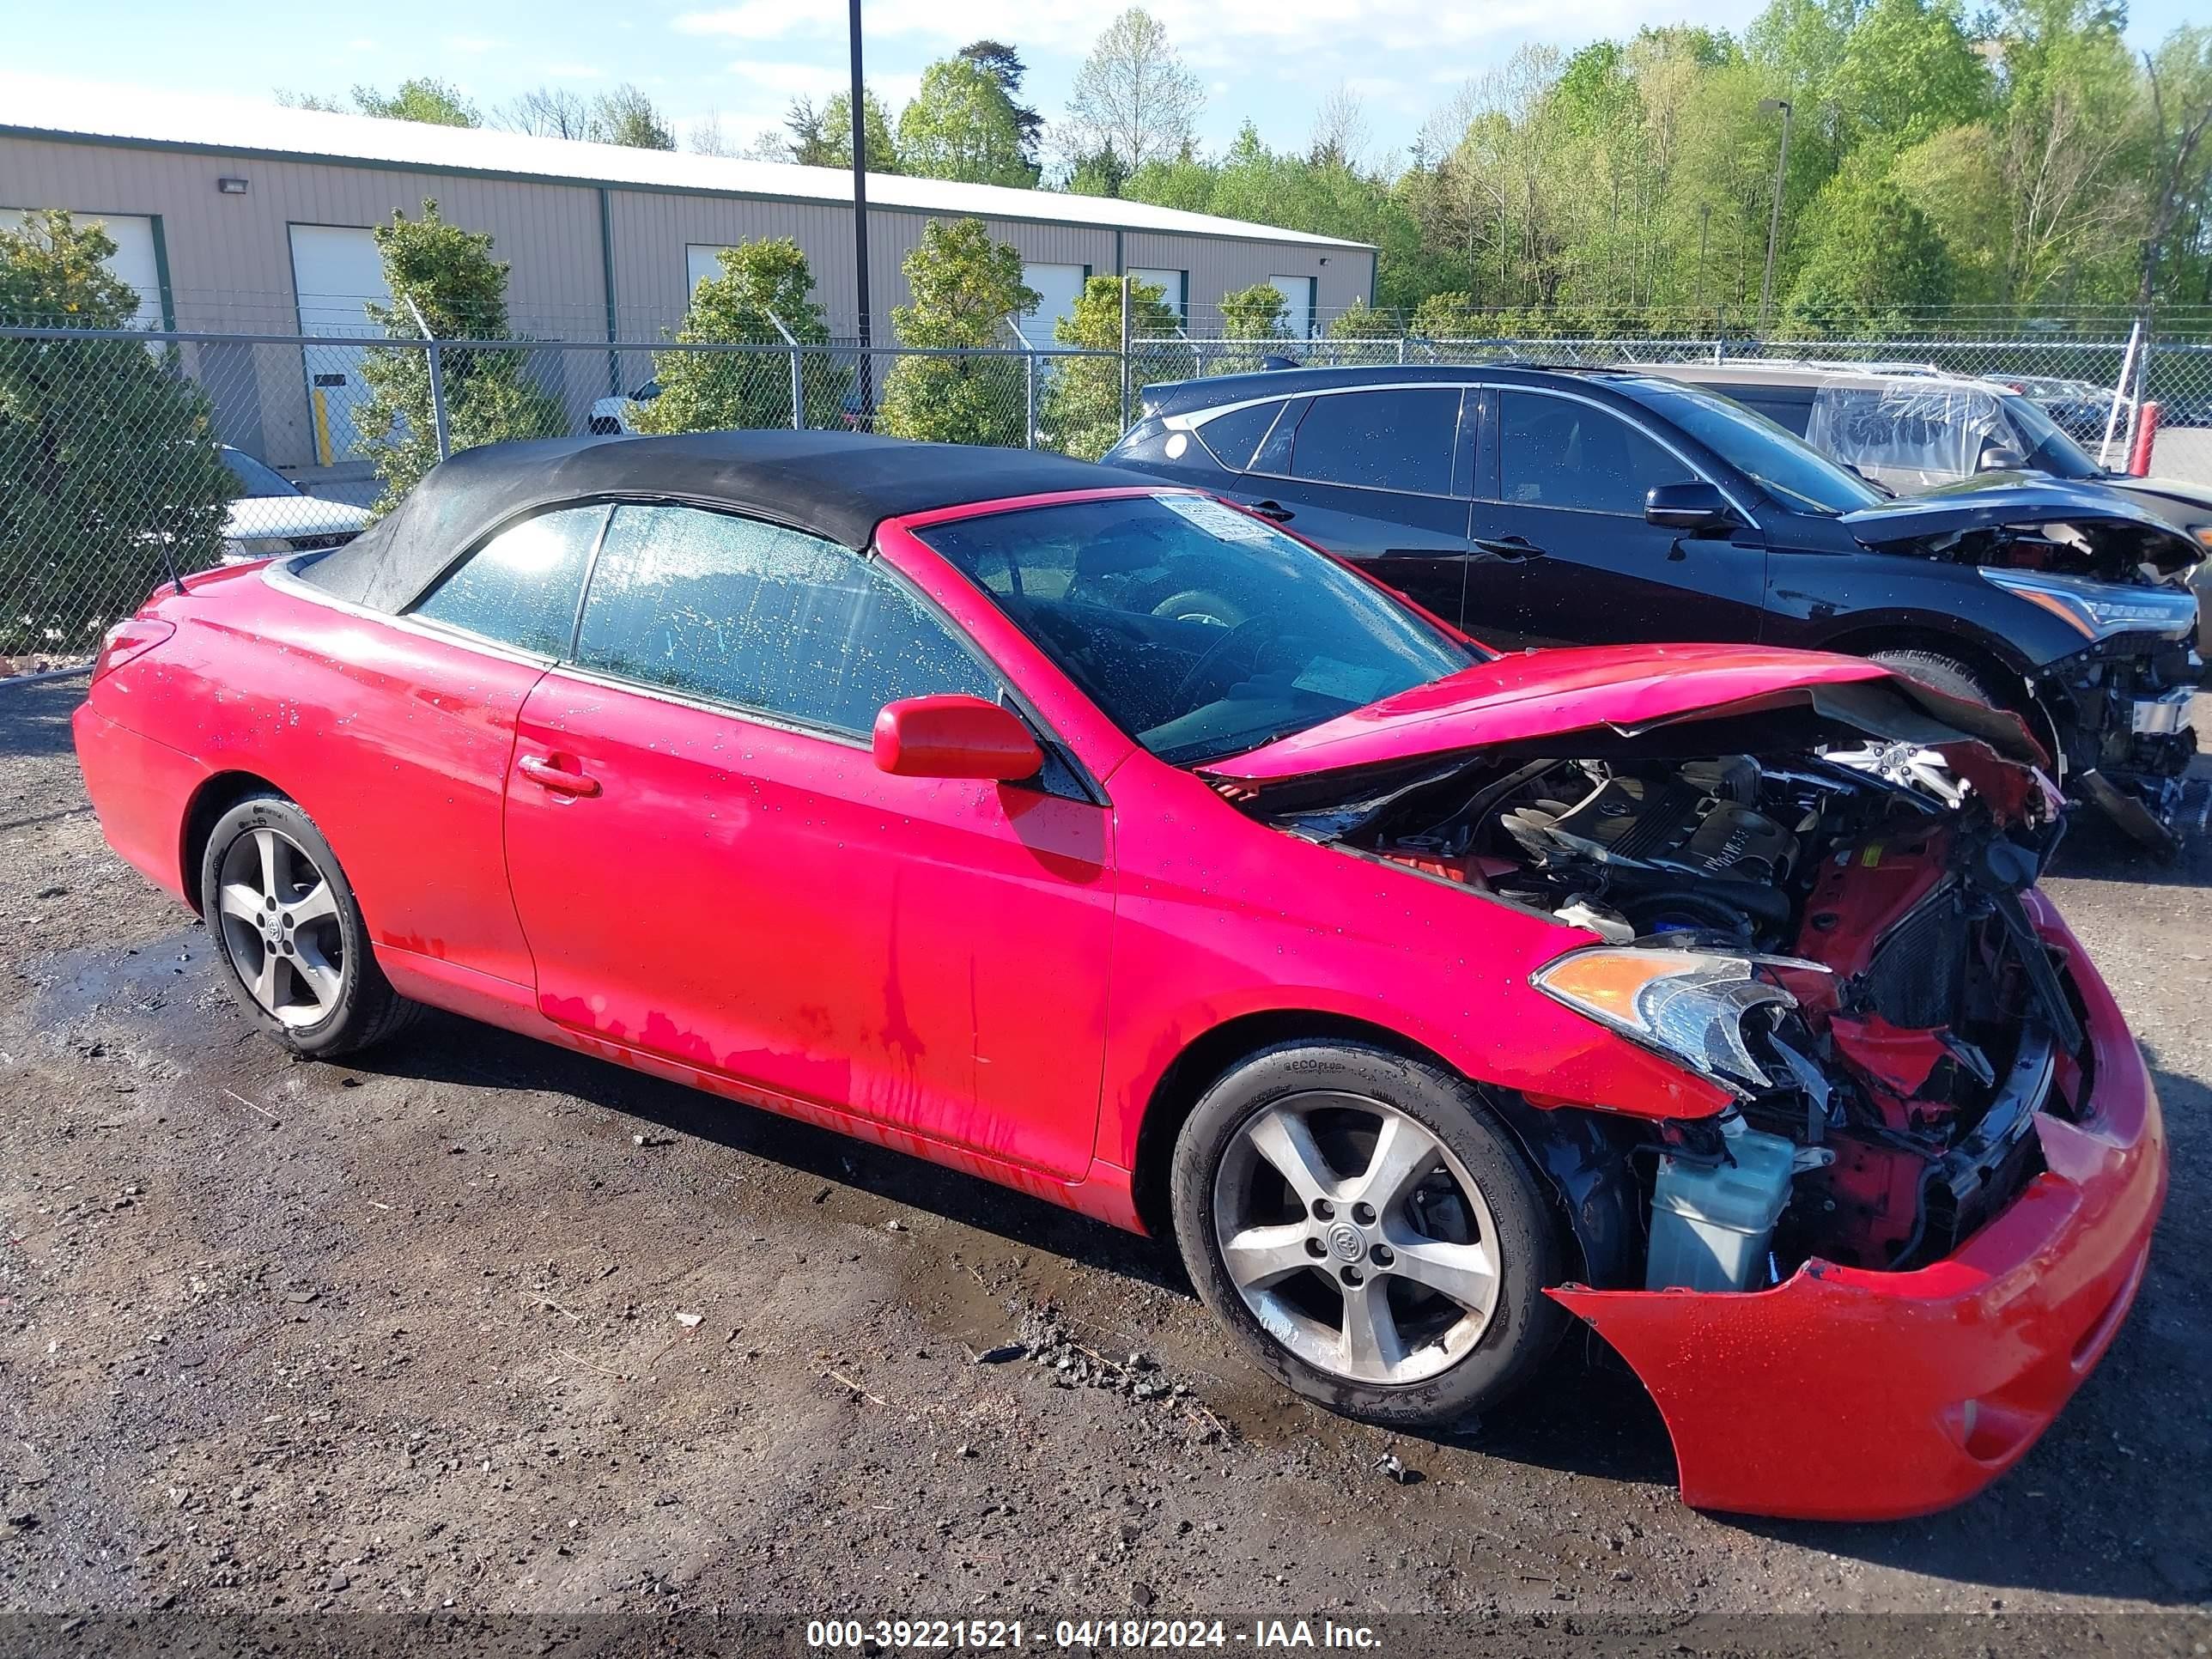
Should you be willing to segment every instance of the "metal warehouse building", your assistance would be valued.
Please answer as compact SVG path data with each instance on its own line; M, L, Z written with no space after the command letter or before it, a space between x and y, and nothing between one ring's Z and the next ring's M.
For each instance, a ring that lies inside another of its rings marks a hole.
M450 222L492 234L495 256L511 264L508 297L513 328L538 339L653 342L682 317L690 289L722 247L763 237L791 236L807 255L835 334L853 331L854 285L851 179L838 170L654 151L209 100L112 94L0 76L0 217L52 207L102 220L118 246L116 268L145 295L144 323L175 330L360 337L369 332L362 305L387 299L369 228L434 198ZM1372 246L1125 201L874 174L868 181L872 320L878 340L889 339L891 308L909 299L901 264L931 218L975 216L1023 255L1027 282L1044 300L1020 327L1043 344L1089 275L1128 272L1162 285L1194 334L1218 331L1220 296L1264 282L1282 289L1297 334L1373 290ZM342 348L258 352L251 374L209 373L227 438L286 468L331 464L328 434L346 400L363 395ZM568 353L572 400L603 394L630 369L596 353ZM199 345L199 355L252 349Z

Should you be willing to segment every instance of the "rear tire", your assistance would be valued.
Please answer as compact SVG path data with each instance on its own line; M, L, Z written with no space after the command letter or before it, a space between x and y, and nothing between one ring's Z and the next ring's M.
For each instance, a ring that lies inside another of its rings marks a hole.
M1567 1277L1567 1257L1558 1217L1518 1146L1466 1081L1435 1065L1358 1043L1304 1042L1277 1045L1242 1063L1211 1086L1181 1130L1174 1156L1170 1196L1180 1253L1201 1297L1262 1366L1295 1392L1340 1413L1398 1428L1433 1431L1499 1401L1528 1380L1551 1352L1567 1321L1543 1291Z
M202 913L224 959L232 991L253 1021L296 1054L322 1059L356 1051L396 1034L419 1016L422 1007L398 995L375 961L358 902L326 838L295 802L268 793L238 801L216 823L204 851L199 874Z

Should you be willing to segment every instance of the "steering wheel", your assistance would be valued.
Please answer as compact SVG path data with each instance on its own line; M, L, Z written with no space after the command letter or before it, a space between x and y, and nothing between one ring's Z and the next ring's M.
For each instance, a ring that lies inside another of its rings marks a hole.
M1220 638L1203 651L1173 692L1172 700L1179 703L1197 685L1208 670L1242 641L1248 646L1263 647L1273 630L1273 619L1263 615L1251 617L1224 630ZM1254 652L1255 666L1258 660L1258 651Z

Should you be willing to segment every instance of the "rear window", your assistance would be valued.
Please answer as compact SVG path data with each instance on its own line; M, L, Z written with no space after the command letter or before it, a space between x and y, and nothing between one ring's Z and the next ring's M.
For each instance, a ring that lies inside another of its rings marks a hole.
M602 503L544 513L501 530L449 570L410 613L490 640L547 656L562 656L569 650L586 568L609 509Z
M1221 466L1240 471L1248 467L1261 440L1266 436L1285 405L1279 399L1227 411L1206 420L1196 428L1200 440Z
M1316 397L1297 428L1291 452L1291 476L1309 481L1432 495L1449 494L1461 398L1457 387L1387 389Z

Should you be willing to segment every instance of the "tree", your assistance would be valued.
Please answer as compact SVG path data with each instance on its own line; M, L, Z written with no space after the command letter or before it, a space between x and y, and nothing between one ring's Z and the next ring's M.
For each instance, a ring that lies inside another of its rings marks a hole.
M1096 459L1119 438L1123 429L1122 291L1128 285L1130 340L1146 343L1130 354L1128 382L1132 400L1142 387L1158 381L1189 378L1194 365L1189 347L1176 337L1180 320L1159 286L1109 275L1089 277L1069 315L1057 321L1054 336L1060 344L1115 355L1070 356L1053 363L1041 414L1042 434L1052 448L1084 459Z
M1993 89L1988 68L1975 49L1951 0L1875 0L1853 23L1829 93L1859 142L1870 138L1898 144L1914 143L1935 132L1978 120L1986 112Z
M359 113L379 118L473 129L481 124L478 109L455 85L434 76L417 76L404 81L388 96L372 86L358 83L352 88L350 96Z
M2175 30L2155 58L2145 53L2144 60L2149 89L2154 160L2152 208L2142 240L2142 270L2136 301L2139 310L2149 307L2154 298L2161 245L2194 199L2194 235L2183 244L2203 254L2203 208L2212 175L2212 28L2193 27Z
M786 126L790 134L790 159L802 165L850 169L852 117L849 92L839 92L818 110L809 98L794 99L786 112ZM893 125L885 107L872 88L866 88L864 100L866 170L872 173L896 173L902 171L892 135Z
M690 153L719 157L733 158L743 155L742 148L725 133L719 112L712 112L694 119L684 137L684 149Z
M647 95L633 83L624 82L597 96L592 102L586 135L592 143L671 152L677 148L674 134Z
M1007 320L1036 307L1041 297L1022 282L1023 262L1017 248L992 240L981 220L968 218L948 222L932 220L902 264L914 303L894 308L894 326L902 345L928 349L975 349L1005 344ZM1018 356L902 356L885 378L878 428L893 436L974 444L1017 446L1026 442L1024 364Z
M580 94L567 89L542 86L523 94L494 112L491 124L505 130L535 136L582 141L590 135L590 107Z
M333 95L289 88L276 88L274 93L275 101L281 106L322 112L338 113L349 112L347 104Z
M1131 178L1130 171L1111 149L1106 149L1081 155L1072 160L1065 188L1071 193L1111 198L1121 196Z
M1815 240L1789 296L1784 313L1789 325L1818 336L1843 337L1869 331L1896 332L1918 313L1948 304L1955 280L1948 253L1930 222L1888 178L1855 169L1836 177L1814 202Z
M808 262L794 240L761 239L719 252L720 275L701 279L693 293L684 321L673 337L680 345L726 342L771 347L786 343L783 330L805 345L825 348L830 337L823 311L811 297L814 284ZM641 430L658 434L792 425L791 358L782 353L670 350L654 356L660 396L641 405L635 421ZM853 376L833 363L825 350L804 353L799 364L805 424L818 428L836 424Z
M1316 167L1339 167L1357 172L1362 165L1370 135L1364 104L1345 82L1341 82L1324 100L1316 112L1308 157Z
M444 222L434 201L425 199L420 218L410 222L399 211L373 232L392 305L367 307L369 317L395 339L457 339L511 337L505 295L509 266L491 258L492 238ZM386 347L369 351L362 374L374 395L358 410L354 422L384 487L375 511L387 512L439 459L427 349ZM561 404L530 379L521 350L464 348L441 352L441 367L451 449L509 440L558 435L567 426Z
M1140 8L1130 8L1103 32L1073 80L1064 127L1063 145L1069 161L1109 153L1132 172L1152 161L1172 158L1194 146L1196 122L1206 101L1202 83L1175 52L1164 27Z
M90 655L107 624L137 604L167 569L194 570L213 563L221 552L226 505L238 488L219 457L208 398L182 372L174 347L158 356L131 340L0 339L0 654ZM107 268L117 246L98 224L79 226L66 211L30 213L19 229L0 229L0 323L97 330L131 329L142 302L137 291Z
M902 171L917 176L1026 188L1036 185L1038 168L1025 157L1018 113L998 77L964 56L934 62L925 70L916 96L904 109L898 122L897 149Z
M985 38L962 48L957 55L986 71L995 80L1012 110L1023 161L1036 170L1044 122L1036 109L1018 102L1027 70L1015 47L996 40Z

